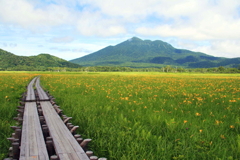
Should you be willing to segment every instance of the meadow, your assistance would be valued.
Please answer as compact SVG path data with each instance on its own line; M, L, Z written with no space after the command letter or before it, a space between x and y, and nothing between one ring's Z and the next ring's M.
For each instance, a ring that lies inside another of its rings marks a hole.
M10 127L11 126L16 126L16 121L12 119L17 116L17 112L16 110L19 105L20 99L22 94L26 91L26 87L29 82L36 74L21 72L0 72L0 103L0 154L0 159L6 158L8 154L8 150L10 146L10 142L6 139L12 136L10 135L14 132L13 131Z
M41 73L41 83L44 88L50 92L56 99L57 104L61 107L67 116L74 117L71 121L74 125L80 126L77 131L85 138L92 138L89 148L97 156L102 157L106 157L110 160L131 160L140 159L144 160L169 159L215 159L219 160L232 159L240 159L240 75L206 74L181 74L147 73L93 73L71 74L65 73L53 74ZM18 79L25 76L25 79L17 83L13 81L5 79L1 80L1 84L5 84L3 95L1 91L1 99L6 101L5 109L1 106L1 115L9 112L9 115L5 114L0 120L0 125L1 134L0 141L4 141L0 147L6 146L5 138L9 137L9 132L2 133L2 129L7 130L8 123L14 123L11 119L16 114L17 99L24 91L24 87L34 75L21 73L17 75ZM14 79L14 74L8 74L9 79ZM13 97L8 101L6 96ZM17 93L11 90L11 85Z
M66 115L73 117L73 124L80 126L79 132L86 138L93 138L90 149L94 151L96 155L103 157L104 156L111 160L129 160L140 159L144 160L169 159L240 159L240 121L239 117L240 105L240 76L224 75L160 74L156 73L148 74L134 73L122 74L102 74L56 75L43 75L41 79L44 87L56 98L56 102L62 107Z

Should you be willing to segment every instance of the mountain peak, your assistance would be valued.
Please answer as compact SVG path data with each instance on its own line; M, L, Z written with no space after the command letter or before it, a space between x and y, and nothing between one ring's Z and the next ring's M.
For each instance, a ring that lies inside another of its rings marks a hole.
M98 51L80 58L75 59L70 61L71 62L79 64L85 66L113 66L136 67L162 67L166 65L170 65L177 66L195 68L205 68L223 66L233 66L239 63L240 59L235 61L226 61L225 59L217 58L208 55L200 52L194 52L189 50L183 49L178 49L174 47L168 43L160 40L150 41L152 40L143 40L137 37L133 37L125 41L114 46L104 48Z
M137 37L133 37L127 40L131 42L132 41L138 42L136 41L143 41L139 38Z

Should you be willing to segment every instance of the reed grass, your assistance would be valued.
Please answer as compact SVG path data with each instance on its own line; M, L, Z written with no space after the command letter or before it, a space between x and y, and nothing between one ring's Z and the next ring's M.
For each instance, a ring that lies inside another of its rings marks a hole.
M0 103L0 154L0 159L5 159L8 155L8 150L10 146L10 142L6 139L12 136L10 135L14 132L13 131L10 127L11 126L15 126L17 122L12 119L17 116L17 112L16 110L20 100L22 94L26 91L26 87L28 83L32 78L34 74L23 73L7 72L0 72Z
M240 159L239 144L240 122L239 118L240 100L240 75L211 75L175 74L165 74L153 73L149 74L133 73L128 74L124 73L120 73L100 74L96 73L94 74L56 74L42 75L41 82L46 89L54 96L66 115L73 117L72 123L80 126L78 132L86 138L92 138L90 149L95 151L95 155L102 157L106 157L110 160L129 160L140 159L144 160L171 159Z

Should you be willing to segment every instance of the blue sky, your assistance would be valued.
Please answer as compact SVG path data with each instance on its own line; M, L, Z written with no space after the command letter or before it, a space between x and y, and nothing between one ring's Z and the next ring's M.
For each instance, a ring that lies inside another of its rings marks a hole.
M67 60L75 59L99 50L110 45L115 45L134 36L138 37L142 39L157 40L162 40L167 42L177 48L187 49L200 52L219 57L240 57L240 1L236 0L143 0L0 0L0 48L18 55L28 56L35 55L42 53L48 53Z

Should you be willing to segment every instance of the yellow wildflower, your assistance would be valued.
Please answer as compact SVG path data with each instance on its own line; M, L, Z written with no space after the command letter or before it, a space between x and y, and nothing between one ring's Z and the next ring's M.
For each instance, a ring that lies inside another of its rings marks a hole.
M230 128L233 128L231 129L235 128L234 125L230 125Z
M215 124L218 125L221 123L224 123L222 121L216 120L215 119Z
M219 136L223 139L225 139L227 138L223 135L221 135Z
M195 115L197 116L201 116L201 114L197 112Z

